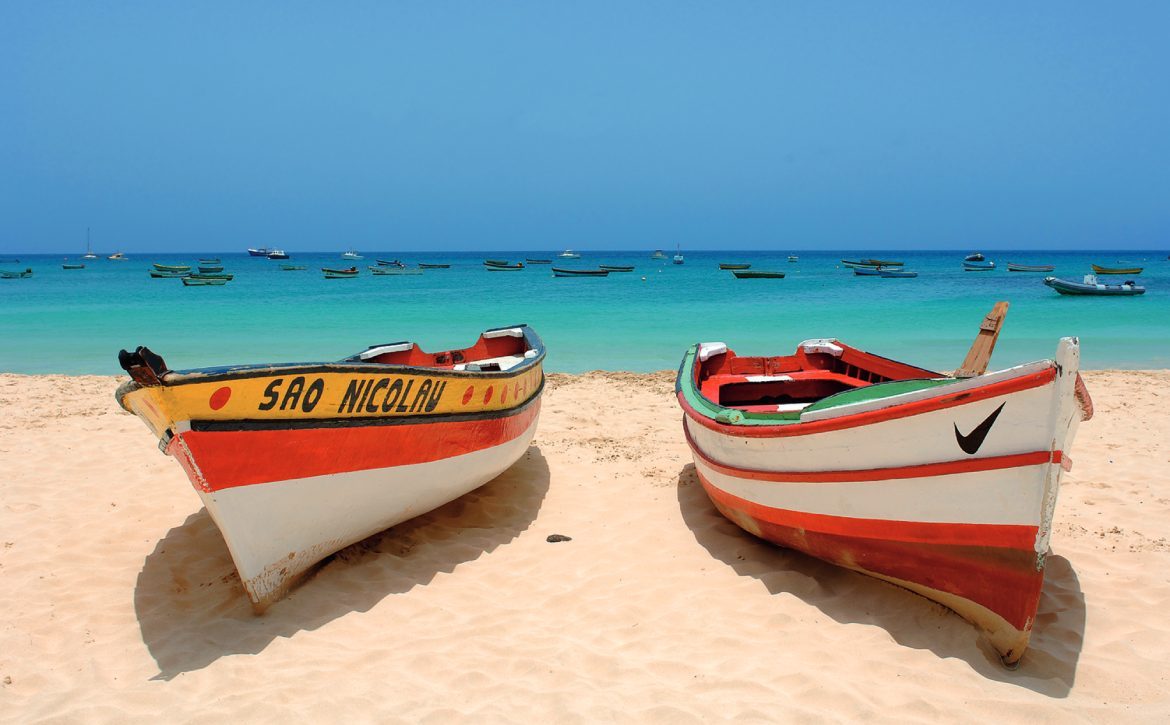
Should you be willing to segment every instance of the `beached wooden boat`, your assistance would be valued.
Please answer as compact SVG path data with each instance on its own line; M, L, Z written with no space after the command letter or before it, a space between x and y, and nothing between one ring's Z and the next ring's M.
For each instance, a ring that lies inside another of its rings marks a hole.
M1144 286L1128 281L1122 284L1105 284L1097 282L1095 275L1085 275L1082 283L1049 276L1044 279L1044 284L1055 290L1062 295L1079 296L1136 296L1144 294L1146 290Z
M603 269L589 270L560 268L556 267L551 267L552 271L555 277L605 277L609 275L609 270Z
M174 272L189 272L191 268L190 265L173 265L154 263L153 268L159 271Z
M884 260L867 258L858 260L850 260L842 259L841 262L844 266L851 267L885 267L904 266L904 262L891 260Z
M0 278L9 279L30 278L33 274L32 268L26 268L25 270L21 271L0 270Z
M879 269L878 272L879 276L885 278L915 278L919 275L917 272L900 269Z
M978 367L964 372L973 377L952 377L867 353L832 339L805 340L790 357L739 357L723 343L699 343L686 351L675 386L698 477L717 509L746 531L774 543L889 581L943 604L979 627L1009 667L1023 656L1036 615L1061 473L1071 465L1068 455L1079 422L1092 416L1091 401L1078 375L1079 347L1076 338L1063 338L1054 358L986 374Z
M525 453L535 432L543 387L544 344L529 327L519 326L485 331L471 348L429 353L410 341L380 345L337 362L250 365L171 371L161 357L144 347L118 355L122 368L132 376L115 394L122 407L140 417L159 440L159 448L179 462L222 534L255 610L263 611L324 557L346 546L455 499L498 476Z
M995 268L995 263L991 261L970 262L964 261L963 266L964 271L993 271Z
M785 277L785 273L781 272L757 270L733 270L733 275L739 279L777 279Z
M67 270L77 270L85 268L85 264L62 263L62 269Z
M1013 272L1050 272L1055 269L1054 265L1027 265L1008 262L1007 267L1008 271Z
M178 271L166 271L153 269L148 271L151 278L183 278L190 276L190 272Z
M222 286L226 284L230 281L230 277L207 277L185 276L181 278L184 286Z
M1095 274L1124 275L1138 275L1142 273L1145 268L1139 267L1106 267L1093 264L1091 266Z
M345 269L321 268L321 269L326 279L353 278L358 276L359 270L355 267Z
M624 265L610 265L600 264L599 269L611 272L630 272L634 271L635 267L631 265L630 266Z
M418 265L420 269L446 269L452 266L449 264L441 264L419 263Z
M423 274L422 269L401 267L369 266L368 268L373 275L384 276L396 276L419 275Z
M732 263L719 263L719 270L745 270L750 268L752 264Z

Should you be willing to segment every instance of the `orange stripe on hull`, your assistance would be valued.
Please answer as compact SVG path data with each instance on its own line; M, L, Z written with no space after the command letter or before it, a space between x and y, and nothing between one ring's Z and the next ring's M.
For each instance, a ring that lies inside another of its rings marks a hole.
M453 422L430 421L418 424L326 427L274 430L186 431L172 439L167 450L183 466L196 488L209 492L238 486L430 462L495 446L514 439L526 431L538 414L540 406L538 399L514 416Z
M1021 632L1029 630L1037 608L1043 577L1034 548L1038 528L1029 526L929 523L859 519L805 513L762 506L717 489L700 473L699 478L712 501L724 516L746 530L770 542L806 553L833 564L914 583L968 600L996 613Z

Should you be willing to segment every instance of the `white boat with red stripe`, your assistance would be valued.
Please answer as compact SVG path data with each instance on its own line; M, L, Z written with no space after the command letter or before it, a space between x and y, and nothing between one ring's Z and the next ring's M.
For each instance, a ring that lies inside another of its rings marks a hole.
M225 539L253 608L262 612L326 556L350 544L458 498L499 475L523 455L535 433L543 388L544 345L534 331L522 325L485 331L471 348L429 353L411 341L377 345L339 362L250 365L175 371L146 347L120 354L120 362L131 377L116 393L120 405L139 416L159 439L160 448L179 462Z
M1015 666L1026 649L1038 605L1058 488L1078 424L1092 415L1091 401L1079 377L1079 344L1075 337L1060 340L1055 358L973 377L953 377L867 353L830 338L804 341L790 357L739 357L723 343L700 343L687 350L675 385L698 477L716 507L740 528L769 541L895 583L947 606L981 628L1006 665Z

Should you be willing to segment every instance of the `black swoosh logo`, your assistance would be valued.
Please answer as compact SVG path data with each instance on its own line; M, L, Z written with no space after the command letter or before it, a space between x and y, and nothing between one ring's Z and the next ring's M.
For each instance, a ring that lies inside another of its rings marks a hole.
M969 433L965 435L961 434L956 423L954 427L956 439L961 449L967 453L973 455L978 451L1003 408L1006 403L1001 403L1001 405Z

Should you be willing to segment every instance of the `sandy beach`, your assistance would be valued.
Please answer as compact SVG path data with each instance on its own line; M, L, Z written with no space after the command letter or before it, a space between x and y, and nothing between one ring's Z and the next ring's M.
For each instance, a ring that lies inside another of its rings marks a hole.
M0 697L0 721L245 721L558 722L855 721L1166 722L1170 711L1170 371L1085 372L1097 415L1080 428L1059 502L1045 585L1031 644L1018 670L1008 671L971 625L942 607L903 589L755 540L715 512L695 476L673 393L674 372L550 375L535 441L521 461L499 478L449 505L345 549L261 618L254 616L221 537L178 464L159 452L152 434L113 400L116 377L0 375ZM572 539L550 544L552 533Z

